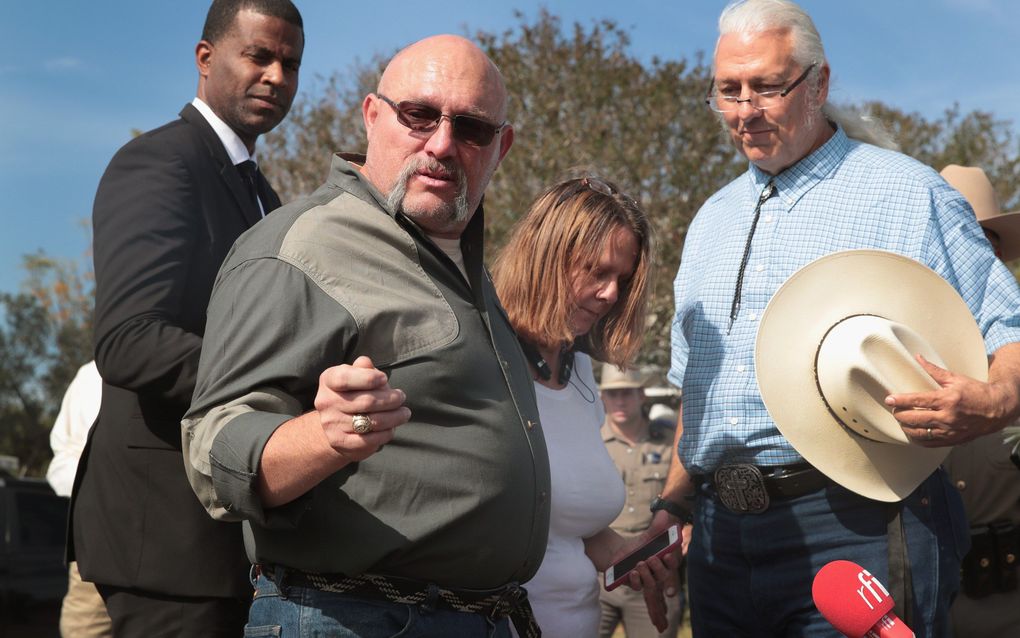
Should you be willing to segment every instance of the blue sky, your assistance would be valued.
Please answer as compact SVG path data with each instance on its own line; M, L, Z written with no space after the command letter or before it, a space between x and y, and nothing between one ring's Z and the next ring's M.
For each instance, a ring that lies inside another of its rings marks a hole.
M194 93L197 83L193 55L208 4L206 0L153 1L149 0L0 0L0 282L0 291L16 291L22 278L21 255L39 249L60 258L84 259L90 237L84 229L99 178L113 153L130 138L131 129L150 129L172 119ZM803 0L822 35L833 72L832 99L848 103L874 99L933 118L957 101L965 111L983 108L1013 122L1013 131L1020 130L1020 2L1011 0ZM326 76L434 33L500 32L517 24L515 9L533 18L543 6L569 23L611 18L631 32L633 53L646 60L652 56L692 59L699 50L709 54L714 46L716 19L726 0L569 0L556 2L463 0L430 3L395 1L296 0L305 18L307 43L302 71L302 92L316 87L315 76Z

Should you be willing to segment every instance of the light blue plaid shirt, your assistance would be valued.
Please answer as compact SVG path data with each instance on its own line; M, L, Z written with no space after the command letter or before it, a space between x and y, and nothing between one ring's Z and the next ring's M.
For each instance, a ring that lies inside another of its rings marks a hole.
M673 324L670 381L683 389L683 435L679 455L689 473L702 474L728 463L753 463L769 467L803 461L777 429L760 398L754 370L754 343L760 315L775 291L799 268L824 255L841 250L868 248L894 251L930 266L957 289L976 317L989 353L1008 343L1020 342L1020 291L1014 278L995 256L966 200L932 169L904 155L852 140L839 129L822 147L774 178L777 192L763 204L745 272L740 310L729 334L730 313L740 262L757 200L771 177L754 166L710 198L703 206L689 228L675 285L676 313Z

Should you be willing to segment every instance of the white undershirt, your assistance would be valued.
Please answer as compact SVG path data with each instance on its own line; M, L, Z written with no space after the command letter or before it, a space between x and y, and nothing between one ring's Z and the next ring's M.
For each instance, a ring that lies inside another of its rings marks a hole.
M203 116L214 130L227 152L232 164L236 166L245 161L250 160L258 164L254 156L248 152L247 148L233 129L219 118L210 107L196 96L191 103ZM265 217L265 210L261 199L257 197L261 214Z
M444 253L453 261L463 275L465 280L468 280L465 264L459 238L454 239L436 236L429 234L428 237Z

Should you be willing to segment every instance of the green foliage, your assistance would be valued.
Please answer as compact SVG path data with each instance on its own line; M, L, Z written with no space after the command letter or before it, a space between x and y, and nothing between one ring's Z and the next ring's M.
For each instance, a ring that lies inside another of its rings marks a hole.
M30 471L38 468L46 457L45 453L48 449L47 430L41 423L48 413L45 401L45 393L38 383L37 371L45 366L47 344L51 333L44 310L33 296L26 294L13 295L3 294L0 299L4 309L5 327L0 333L0 424L0 453L16 456Z
M653 60L645 65L630 53L628 33L609 20L563 29L559 18L543 11L531 25L519 15L520 25L497 35L478 31L473 37L503 72L511 97L509 116L516 133L514 146L496 173L486 193L487 252L490 260L503 244L507 232L542 189L579 171L593 171L614 181L647 209L657 236L656 271L645 354L646 362L664 364L668 359L668 326L672 316L672 279L688 224L699 206L715 189L745 169L722 134L716 119L702 102L710 71L702 62ZM390 53L324 81L321 96L299 98L286 121L265 139L260 154L284 200L311 191L324 180L330 154L337 150L360 151L365 148L360 106L366 93L374 90Z
M41 252L24 256L26 276L19 294L1 293L2 321L0 325L0 453L19 458L24 472L30 475L43 475L52 455L48 441L49 431L57 413L65 390L79 367L91 359L92 278L89 272L82 274L76 263L54 260Z
M516 134L514 146L496 173L486 194L487 249L490 261L511 227L544 188L579 171L595 171L615 181L647 210L655 231L657 265L642 364L667 365L669 349L669 324L673 315L672 280L678 265L687 228L698 208L710 195L746 169L746 162L735 152L714 115L702 104L711 71L700 54L694 61L654 59L645 63L631 54L628 32L610 20L568 25L545 10L532 21L518 13L518 25L501 33L475 32L472 37L502 69L511 97L510 115ZM266 137L262 153L272 180L279 184L285 200L314 189L325 179L329 155L336 150L364 150L361 101L375 86L390 52L381 52L368 63L355 62L346 72L332 75L317 96L300 98L285 123ZM876 102L862 106L890 127L905 152L938 169L949 163L981 166L988 172L1007 210L1020 208L1020 147L1011 124L982 111L963 114L953 105L939 118L929 121L917 113L905 113Z
M332 154L338 151L364 153L365 134L361 113L361 104L364 97L375 89L385 63L385 58L377 56L367 64L355 63L349 74L334 73L329 79L316 78L317 92L304 93L295 100L286 120L272 132L264 136L259 151L267 178L274 186L284 202L313 191L326 180Z
M998 119L990 112L976 111L962 115L957 104L947 109L939 119L928 121L916 113L908 114L876 102L864 106L891 129L904 152L939 170L950 164L981 167L987 174L1005 210L1020 209L1020 141L1011 122Z
M489 254L501 246L508 230L540 192L555 182L585 170L609 177L646 209L654 229L656 263L643 362L661 365L668 363L670 321L673 315L672 282L688 225L702 202L715 190L743 171L745 167L721 133L716 117L702 103L711 72L700 60L693 65L684 60L641 62L629 52L629 35L613 21L602 20L588 27L577 24L565 29L557 17L543 11L533 24L524 23L499 35L478 32L474 38L502 70L511 96L511 117L517 132L514 147L496 173L486 196L487 234Z
M568 25L549 12L541 12L531 23L518 13L518 25L501 33L476 32L473 37L503 71L511 97L509 117L516 129L515 145L495 175L486 195L487 241L490 261L514 223L544 188L581 171L594 171L616 182L648 211L655 232L657 268L642 364L665 365L669 357L669 325L673 312L671 281L678 265L686 231L697 209L709 196L744 170L747 164L735 153L715 118L702 102L711 71L699 54L695 60L638 60L630 51L629 33L610 20ZM75 265L36 254L25 256L26 277L21 295L0 294L0 453L19 456L31 474L43 473L50 455L47 435L64 391L78 367L91 357L92 277ZM363 152L365 143L361 107L364 96L374 90L386 61L395 51L379 51L366 62L355 60L348 70L312 80L313 90L298 97L286 121L260 143L261 163L285 202L315 189L326 179L331 154L337 151ZM889 127L905 152L938 169L950 163L979 166L987 171L1006 210L1020 209L1020 146L1013 125L980 110L963 115L955 104L933 121L874 102L862 106Z

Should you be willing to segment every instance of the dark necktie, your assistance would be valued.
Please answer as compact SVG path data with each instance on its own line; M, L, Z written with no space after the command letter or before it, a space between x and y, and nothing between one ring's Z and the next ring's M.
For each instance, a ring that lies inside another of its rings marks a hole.
M254 161L248 159L236 165L247 190L251 201L255 208L261 212L258 196L258 168Z
M770 179L759 196L753 215L751 227L745 244L735 289L734 296L731 307L729 328L727 332L728 334L731 330L738 313L741 300L743 279L748 260L753 238L760 215L761 206L771 197L775 194L774 180Z

